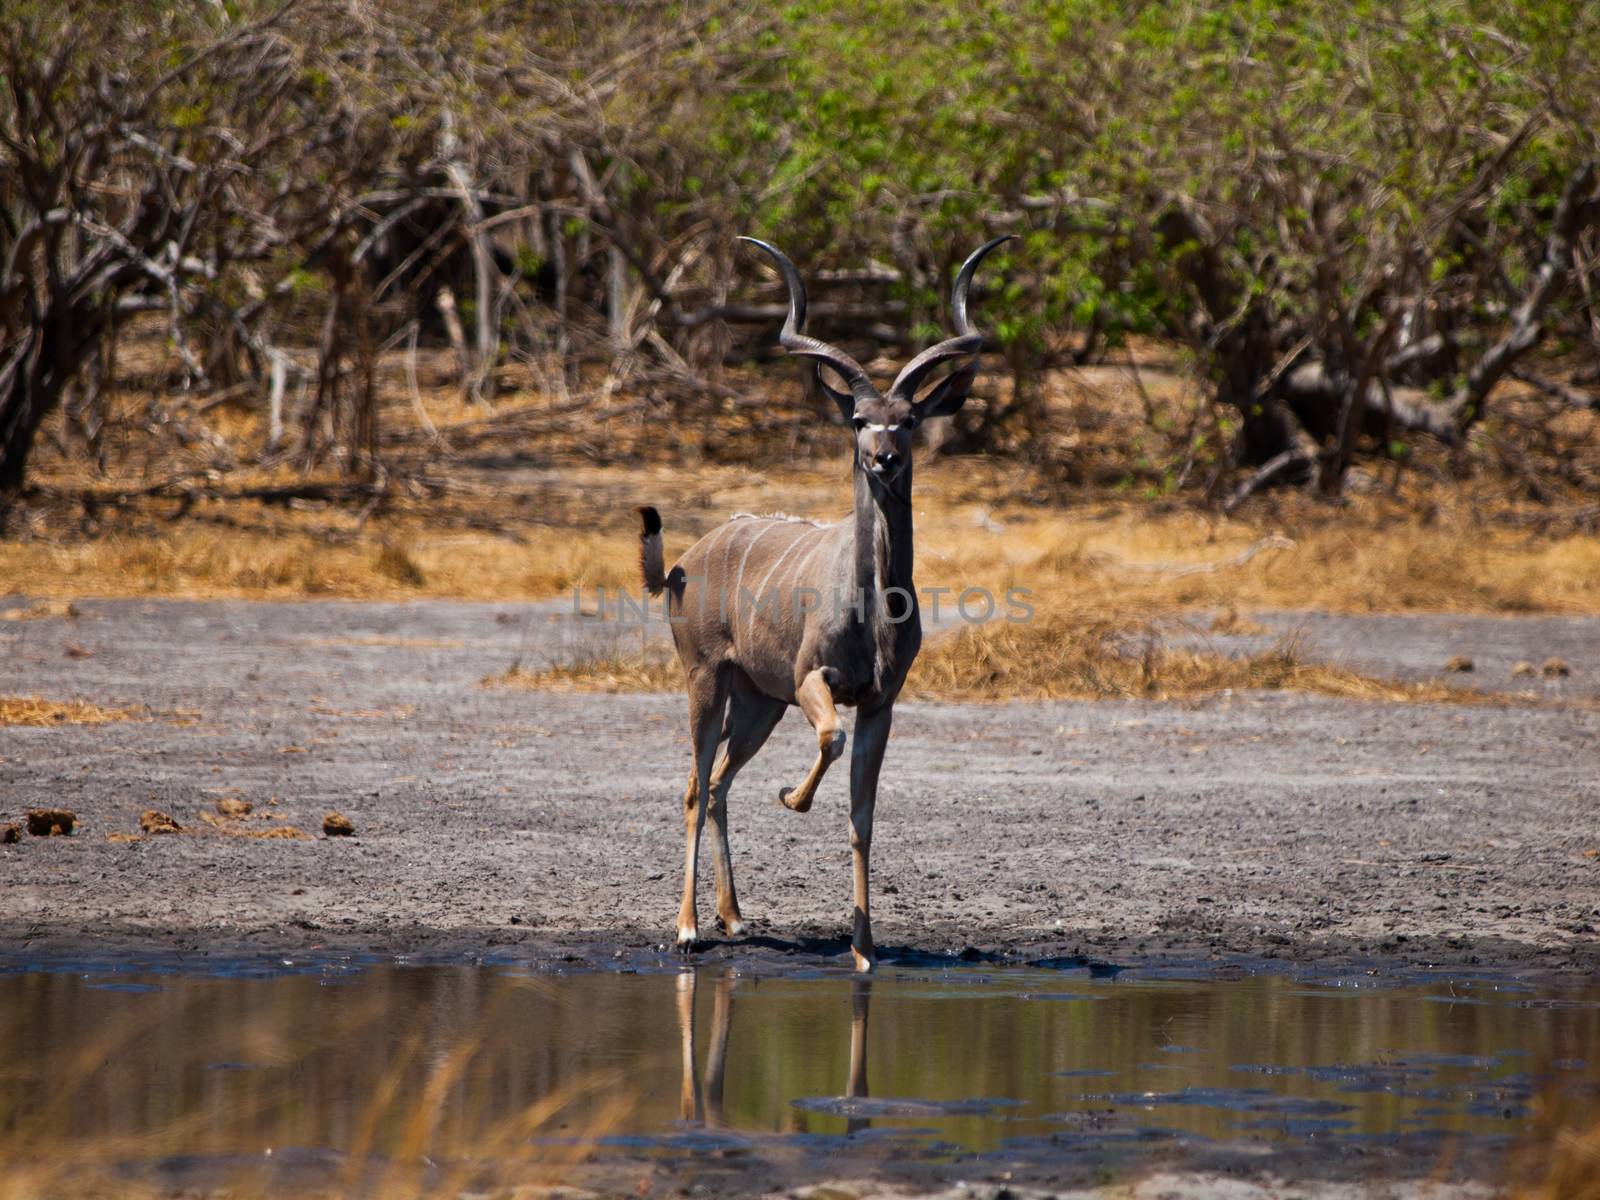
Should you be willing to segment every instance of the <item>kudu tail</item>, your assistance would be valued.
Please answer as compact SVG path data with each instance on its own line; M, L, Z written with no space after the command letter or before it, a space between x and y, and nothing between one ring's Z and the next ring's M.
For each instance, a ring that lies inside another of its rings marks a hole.
M661 518L656 509L650 506L641 506L637 510L642 520L639 559L643 585L652 597L660 595L666 586Z

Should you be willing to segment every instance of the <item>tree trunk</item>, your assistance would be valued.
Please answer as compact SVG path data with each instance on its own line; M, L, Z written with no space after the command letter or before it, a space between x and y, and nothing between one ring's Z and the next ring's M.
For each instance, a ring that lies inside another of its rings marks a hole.
M0 513L4 512L9 503L22 489L29 455L35 435L50 405L49 399L36 393L39 330L29 331L0 368Z
M89 355L97 353L104 325L104 313L94 308L50 307L9 350L0 366L0 517L4 516L24 487L28 459L41 424L62 401L66 388Z
M1596 172L1595 161L1585 162L1567 182L1554 215L1543 260L1535 272L1530 289L1512 315L1511 328L1470 367L1465 381L1450 405L1451 412L1463 430L1481 419L1489 393L1516 364L1518 359L1538 345L1545 334L1545 311L1566 287L1574 266L1577 237L1600 216L1600 200L1592 195Z

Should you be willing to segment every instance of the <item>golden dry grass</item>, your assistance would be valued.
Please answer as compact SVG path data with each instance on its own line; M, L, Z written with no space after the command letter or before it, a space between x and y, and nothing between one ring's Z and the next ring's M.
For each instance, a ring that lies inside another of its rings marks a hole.
M670 651L651 650L584 655L569 663L554 664L529 670L515 664L506 671L486 677L482 682L485 687L504 687L537 691L601 693L659 692L680 690L683 685L683 669Z
M200 835L259 840L314 840L312 835L293 826L283 825L261 828L245 827L209 812L201 812L200 817L207 827L183 826L165 829L148 829L141 820L143 832L136 834L123 831L113 831L106 834L106 841L121 844L142 842L152 835L190 837Z
M144 718L146 711L139 707L107 707L80 700L54 701L37 696L23 697L0 696L0 726L50 727L67 724L99 724Z
M1484 693L1436 684L1384 680L1343 668L1303 661L1293 640L1284 640L1266 651L1238 657L1164 645L1154 625L1107 621L1088 615L1046 613L1027 623L995 621L935 638L924 647L907 680L906 694L917 698L955 700L1086 699L1187 699L1232 690L1293 690L1360 700L1451 702L1484 702L1490 698Z
M129 425L101 476L91 477L59 413L34 459L33 478L56 499L0 547L0 576L11 590L56 604L80 596L531 600L564 594L576 586L637 587L635 505L653 503L664 513L669 561L734 511L783 511L833 520L851 504L845 437L795 394L792 374L769 369L729 373L725 383L768 403L677 415L649 405L608 421L599 440L587 412L539 391L532 376L509 370L493 412L463 404L448 350L423 354L423 399L441 440L425 454L412 442L398 443L393 464L444 482L428 499L398 483L380 507L322 501L132 495L156 482L196 472L197 452L137 433L152 397L142 390L172 355L155 323L123 358L130 375L111 404ZM1418 443L1415 464L1401 475L1369 458L1358 471L1347 503L1334 508L1293 490L1261 495L1230 519L1205 508L1195 493L1164 490L1195 412L1195 386L1170 346L1138 343L1139 374L1120 363L1048 374L1041 382L1052 432L1035 468L991 458L918 459L918 583L937 586L1030 587L1051 607L1053 593L1121 610L1271 609L1600 614L1600 540L1592 536L1592 464L1600 459L1600 417L1576 412L1561 419L1567 467L1537 459L1544 500L1530 500L1526 479L1479 444L1463 474L1440 448ZM247 463L264 438L261 405L250 399L206 410L202 419ZM394 357L379 372L385 429L418 432L401 360ZM229 473L223 488L279 487L339 482L283 462ZM994 372L980 392L1004 394L1004 373ZM1511 388L1502 404L1507 417L1522 403Z
M1476 523L1466 513L1428 518L1377 503L1337 513L1299 505L1281 524L1229 518L1197 511L1153 512L1129 505L1083 506L1070 510L960 500L919 513L917 577L920 585L1030 588L1040 604L1093 602L1112 612L1132 605L1142 610L1319 610L1337 612L1395 612L1600 613L1600 539L1583 534L1542 537Z
M1183 510L1158 512L1119 501L1063 507L981 500L987 482L1002 496L1026 483L1020 475L984 464L950 462L923 473L918 493L918 583L925 586L1029 587L1043 603L1055 594L1166 611L1308 609L1342 612L1600 613L1600 539L1584 534L1541 536L1476 523L1465 512L1429 518L1377 504L1336 513L1307 508L1276 524ZM235 512L240 528L184 521L153 532L117 533L87 540L47 538L0 542L0 573L15 590L46 602L0 614L9 620L67 615L65 602L76 597L295 598L533 600L568 594L573 588L636 587L637 537L629 504L619 499L586 522L521 527L516 538L442 527L413 511L348 529L342 513L307 519L255 510ZM702 532L738 510L785 510L836 520L848 507L848 481L832 471L791 471L758 476L710 468L657 473L648 485L628 485L622 471L608 481L635 502L663 502L669 563Z
M632 581L635 538L620 531L605 533L542 529L529 530L522 545L491 536L426 529L424 522L394 522L394 531L334 539L326 530L268 523L259 528L223 529L208 525L181 525L159 534L119 534L96 540L0 542L0 572L23 594L52 598L151 596L198 599L240 598L275 599L331 598L389 600L426 597L486 600L542 598L563 593L574 586L619 586Z

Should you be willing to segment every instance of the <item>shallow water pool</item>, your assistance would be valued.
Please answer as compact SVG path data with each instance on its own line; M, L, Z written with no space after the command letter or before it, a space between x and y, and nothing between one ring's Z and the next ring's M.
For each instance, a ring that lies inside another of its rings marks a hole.
M90 1150L111 1168L185 1186L271 1159L277 1182L401 1167L482 1177L500 1163L551 1164L557 1172L607 1170L617 1179L719 1178L726 1189L793 1176L886 1171L933 1177L1096 1178L1157 1163L1328 1174L1487 1172L1529 1130L1534 1105L1592 1106L1600 1073L1600 987L1540 985L1503 977L1379 979L1359 971L1307 979L1262 970L893 968L868 981L829 968L743 973L732 967L564 973L518 967L272 960L191 975L175 964L13 963L0 972L0 1132L13 1159Z

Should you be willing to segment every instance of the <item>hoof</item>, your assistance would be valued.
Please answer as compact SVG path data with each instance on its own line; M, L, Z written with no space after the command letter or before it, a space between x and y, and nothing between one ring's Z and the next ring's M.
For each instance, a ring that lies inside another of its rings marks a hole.
M687 928L680 928L677 935L676 947L679 953L687 955L692 952L698 940L697 928L692 927Z
M737 917L730 919L718 915L717 925L728 938L737 938L743 936L747 930L747 925L741 918Z
M795 812L804 813L810 810L813 797L807 796L797 801L791 799L796 789L785 787L780 790L779 797L781 804Z
M870 973L874 970L876 963L875 954L871 953L864 955L852 945L851 951L855 971L859 973Z

